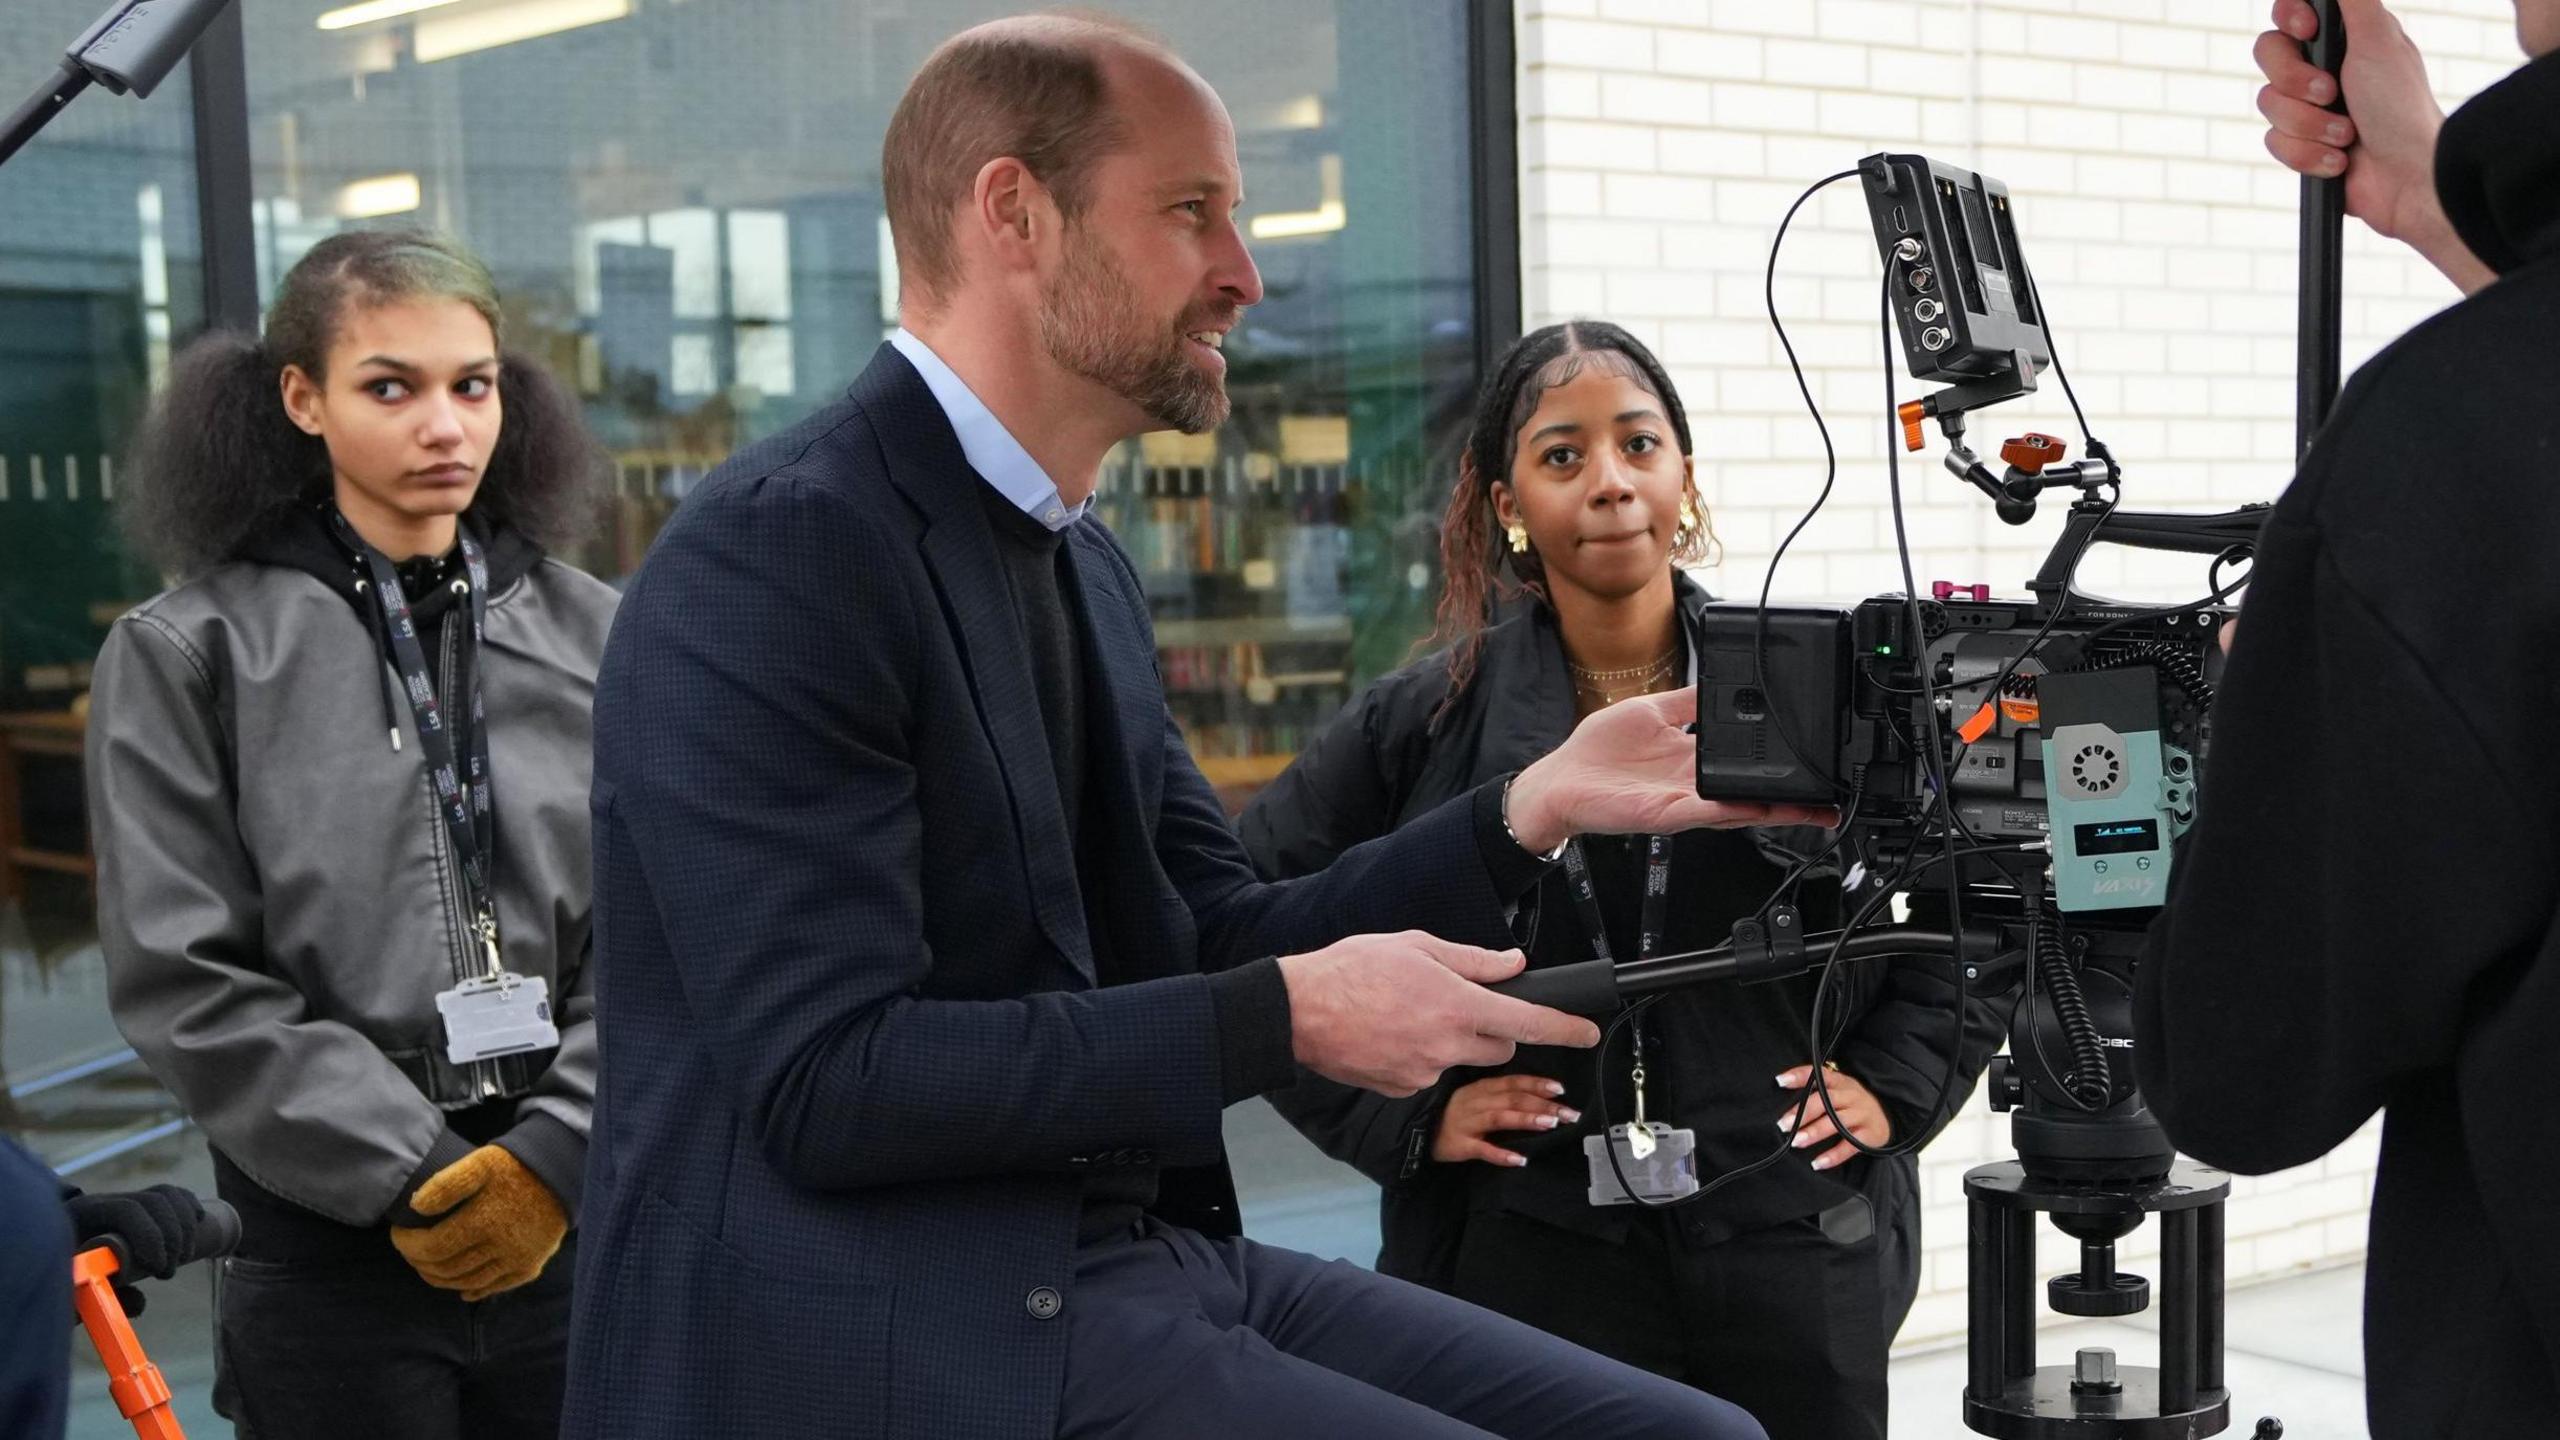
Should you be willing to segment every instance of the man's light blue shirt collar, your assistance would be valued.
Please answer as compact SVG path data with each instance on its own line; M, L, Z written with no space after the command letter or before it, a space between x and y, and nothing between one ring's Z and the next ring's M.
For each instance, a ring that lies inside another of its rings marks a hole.
M901 326L888 340L918 371L954 429L965 458L985 481L1022 511L1052 531L1062 530L1090 509L1091 497L1071 507L1064 503L1060 491L1042 467L958 375L928 345Z

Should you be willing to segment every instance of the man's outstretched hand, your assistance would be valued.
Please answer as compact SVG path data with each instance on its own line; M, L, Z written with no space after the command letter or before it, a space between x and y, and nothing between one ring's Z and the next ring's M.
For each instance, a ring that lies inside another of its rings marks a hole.
M1687 728L1696 715L1696 690L1692 688L1626 700L1594 712L1580 723L1561 746L1520 773L1510 791L1504 816L1522 847L1541 854L1576 834L1662 834L1694 829L1838 824L1837 812L1828 807L1705 800L1696 795L1696 736Z

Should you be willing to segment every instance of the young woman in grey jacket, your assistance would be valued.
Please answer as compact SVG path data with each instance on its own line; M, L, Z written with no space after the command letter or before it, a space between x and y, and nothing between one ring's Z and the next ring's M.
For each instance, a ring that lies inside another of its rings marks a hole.
M502 346L502 316L487 268L450 240L374 230L324 239L285 276L261 338L216 333L186 351L136 445L122 507L138 546L181 582L117 621L96 663L87 758L103 941L118 1026L211 1142L219 1193L241 1211L245 1231L219 1282L216 1405L258 1440L310 1437L551 1437L558 1426L574 1227L595 1083L587 799L593 682L616 596L608 586L545 555L575 540L596 513L601 458L560 386Z

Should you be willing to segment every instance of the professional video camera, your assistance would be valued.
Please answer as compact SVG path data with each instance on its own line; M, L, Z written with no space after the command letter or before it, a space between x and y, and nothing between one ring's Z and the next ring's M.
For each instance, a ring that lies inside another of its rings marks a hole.
M2133 1096L2125 1000L2140 932L2165 895L2177 839L2191 823L2209 740L2225 586L2193 604L2154 608L2093 599L2071 584L2078 558L2097 540L2215 555L2215 568L2248 556L2264 506L2205 516L2119 511L2120 468L2101 442L2067 465L2063 442L2033 433L2008 441L1997 476L1963 443L1967 413L2033 391L2054 352L2002 185L1914 155L1874 155L1858 166L1905 362L1915 377L1953 383L1898 409L1903 445L1918 450L1933 418L1948 439L1947 468L1991 497L2004 521L2025 524L2045 489L2077 491L2064 531L2025 600L1993 599L1988 585L1935 584L1928 595L1884 594L1849 609L1737 604L1712 607L1698 632L1698 791L1715 799L1817 802L1841 807L1851 874L1866 888L1909 891L1998 934L1996 955L2026 956L2031 1003L2021 1007L2010 1056L1993 1070L1993 1104L2015 1111L2014 1136L2025 1170L2036 1178L2133 1184L2166 1175L2173 1153Z
M1836 933L1809 936L1784 902L1734 926L1732 943L1695 954L1544 969L1501 988L1585 1013L1608 1015L1650 993L1711 980L1773 978L1847 960L1914 955L1948 960L1967 999L2021 991L1988 1082L1992 1107L2010 1113L2017 1160L1978 1167L1965 1177L1971 1219L1968 1426L1996 1436L2209 1436L2229 1424L2222 1351L2222 1235L2227 1176L2177 1157L2134 1088L2130 994L2143 932L2165 899L2179 839L2194 821L2232 591L2221 570L2249 558L2266 506L2198 515L2122 511L2120 466L2081 418L2084 459L2041 433L2008 440L1997 473L1964 442L1968 414L2034 391L2048 369L2070 390L2000 182L1912 154L1878 154L1808 190L1852 177L1861 183L1884 270L1880 308L1888 386L1894 362L1942 388L1891 410L1901 447L1918 451L1933 420L1947 441L1946 469L1987 495L2004 522L2026 524L2047 489L2074 492L2062 534L2023 599L1994 599L1988 585L1939 582L1920 594L1903 544L1904 590L1843 608L1739 603L1712 605L1691 639L1698 672L1698 793L1712 799L1824 803L1842 814L1834 845L1851 919ZM2035 1215L2080 1242L2082 1266L2046 1285L2049 1305L2071 1316L2124 1316L2151 1306L2151 1283L2115 1269L2115 1243L2153 1214L2162 1222L2161 1365L2117 1368L2111 1351L2085 1350L2071 1367L2034 1364ZM2080 557L2098 541L2213 556L2204 598L2161 608L2095 598L2073 584ZM1899 531L1899 453L1889 450ZM1875 924L1899 902L1909 923Z
M1967 1424L1989 1435L2218 1433L2228 1422L2221 1353L2222 1175L2178 1159L2133 1085L2130 998L2142 932L2161 903L2207 760L2227 585L2192 604L2150 608L2095 599L2072 585L2079 558L2097 540L2214 555L2213 573L2250 555L2264 506L2205 516L2120 512L2120 467L2094 436L2076 464L2058 439L2033 433L2006 442L1998 475L1965 444L1965 415L2031 391L2054 357L2045 314L1999 182L1912 155L1873 155L1858 167L1907 368L1946 387L1897 409L1904 447L1917 451L1931 419L1948 440L1947 469L1985 493L2006 523L2025 524L2048 488L2077 492L2060 539L2023 600L1994 600L1988 586L1936 583L1925 599L1910 588L1845 609L1718 606L1697 633L1701 795L1838 804L1852 890L1908 891L1914 912L1941 916L1965 986L2023 983L2007 1050L1990 1069L1991 1105L2010 1112L2017 1160L1970 1172L1972 1323ZM2113 1246L2152 1213L2163 1219L2162 1365L2115 1372L2111 1356L2092 1351L2073 1367L2035 1368L2033 1344L2034 1217L2043 1212L2082 1245L2082 1267L2048 1284L2052 1308L2076 1316L2128 1315L2149 1304L2148 1282L2116 1271Z

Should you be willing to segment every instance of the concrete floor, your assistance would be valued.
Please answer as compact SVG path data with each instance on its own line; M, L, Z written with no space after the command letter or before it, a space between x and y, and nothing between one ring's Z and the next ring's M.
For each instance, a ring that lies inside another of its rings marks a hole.
M2362 1265L2306 1273L2231 1292L2226 1299L2226 1378L2232 1397L2230 1436L2249 1437L2260 1416L2278 1417L2289 1440L2362 1440L2366 1435L2361 1338ZM1973 1434L1960 1421L1967 1359L1961 1347L1898 1358L1892 1367L1892 1440L1965 1440ZM2148 1364L2157 1359L2158 1326L2146 1315L2123 1322L2083 1322L2048 1330L2039 1337L2039 1364L2068 1364L2077 1348L2112 1346L2125 1364Z

